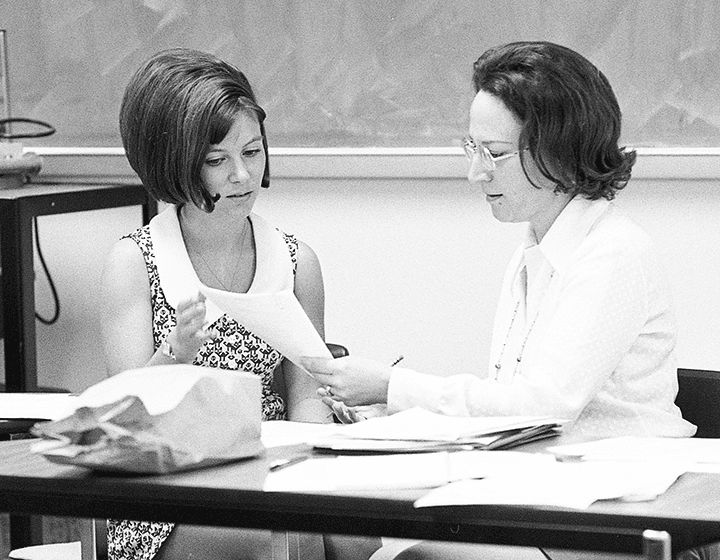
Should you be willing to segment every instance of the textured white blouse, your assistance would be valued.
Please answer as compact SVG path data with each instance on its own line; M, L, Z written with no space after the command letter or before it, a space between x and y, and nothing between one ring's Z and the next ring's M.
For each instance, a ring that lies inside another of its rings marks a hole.
M388 395L388 412L394 412L416 406L454 416L549 415L570 420L562 440L573 441L625 435L686 437L694 434L695 426L683 420L674 402L677 391L677 367L674 357L676 330L672 303L653 245L645 232L606 200L592 201L577 197L568 204L538 245L530 233L508 266L497 309L487 378L465 373L446 377L429 375L402 368L393 368Z

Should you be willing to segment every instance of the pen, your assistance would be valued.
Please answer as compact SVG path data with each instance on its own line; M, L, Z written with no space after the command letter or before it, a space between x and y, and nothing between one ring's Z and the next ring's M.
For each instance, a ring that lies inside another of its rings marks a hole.
M308 455L301 455L290 458L277 460L272 462L269 469L272 473L294 465L304 461L310 458Z

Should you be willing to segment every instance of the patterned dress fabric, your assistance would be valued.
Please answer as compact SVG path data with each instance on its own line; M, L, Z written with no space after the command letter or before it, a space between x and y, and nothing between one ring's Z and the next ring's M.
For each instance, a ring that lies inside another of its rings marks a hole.
M210 326L218 332L218 336L203 345L192 364L231 370L238 370L258 375L261 379L263 420L286 420L286 406L281 396L272 389L273 373L283 358L280 353L233 319L224 314ZM154 557L173 529L173 524L169 523L123 520L108 520L108 550L109 560L149 560ZM143 253L149 278L152 303L154 344L157 349L175 325L175 311L166 301L155 262L155 256L149 226L144 226L127 236L135 241ZM291 257L294 272L296 268L297 239L293 236L282 233Z

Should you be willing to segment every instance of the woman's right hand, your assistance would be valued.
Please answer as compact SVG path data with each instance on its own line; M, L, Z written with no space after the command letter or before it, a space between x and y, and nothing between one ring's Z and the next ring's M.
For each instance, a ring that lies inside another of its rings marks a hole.
M196 297L180 302L176 310L176 326L170 333L167 339L177 362L182 363L191 363L204 343L217 335L214 331L204 327L206 313L205 296L199 293Z

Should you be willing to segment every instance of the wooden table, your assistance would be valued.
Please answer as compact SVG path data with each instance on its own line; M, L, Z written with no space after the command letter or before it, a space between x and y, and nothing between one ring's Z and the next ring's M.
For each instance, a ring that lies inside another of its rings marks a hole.
M218 467L180 474L144 477L94 474L80 468L57 465L29 452L32 440L0 442L0 510L16 514L34 514L96 518L114 517L293 531L369 535L606 551L642 553L642 531L649 529L669 532L676 551L720 540L720 475L689 473L683 476L663 495L653 501L633 503L598 502L586 510L531 506L471 506L415 509L412 502L424 492L416 491L320 493L264 492L263 487L270 460L297 452L296 448L272 448L262 457Z

